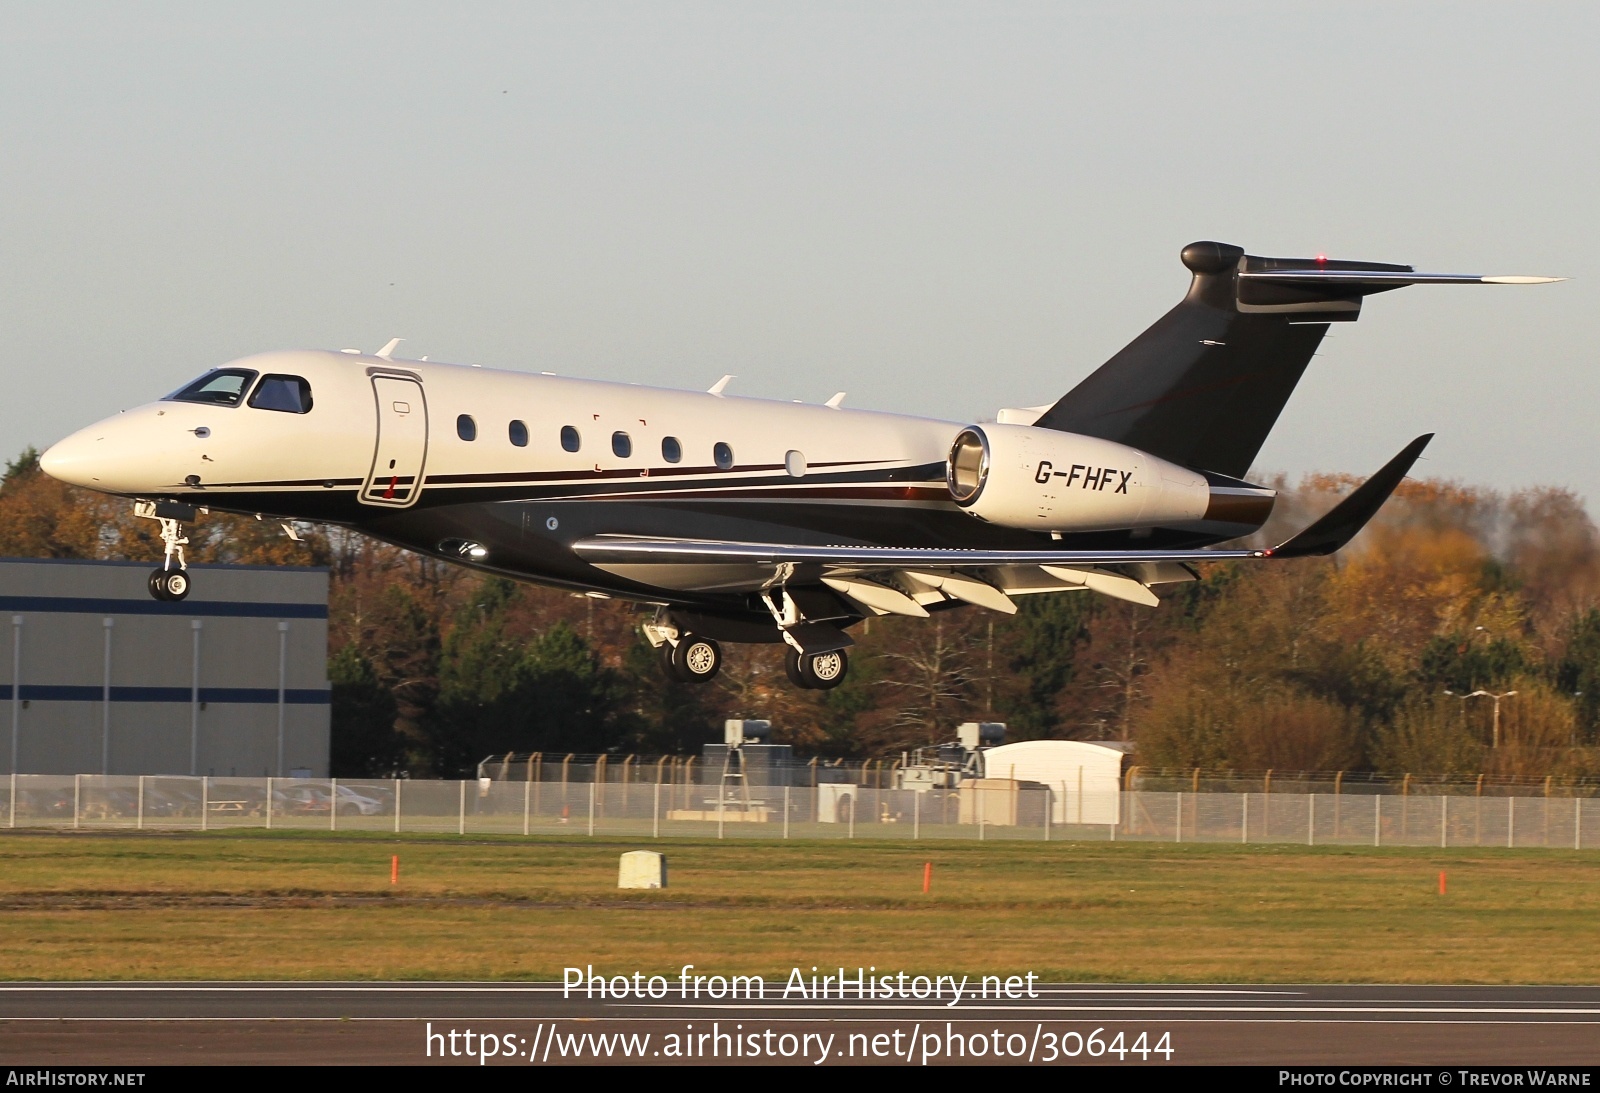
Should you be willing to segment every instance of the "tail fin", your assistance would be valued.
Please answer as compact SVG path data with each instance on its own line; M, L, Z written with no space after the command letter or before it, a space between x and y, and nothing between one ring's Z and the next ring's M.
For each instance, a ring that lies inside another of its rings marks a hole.
M1363 296L1420 283L1538 283L1548 278L1493 278L1476 275L1418 274L1409 266L1322 259L1281 259L1250 256L1237 246L1199 241L1184 248L1181 258L1194 277L1185 299L1060 400L1034 423L1038 426L1116 441L1188 467L1240 478L1246 474L1331 323L1358 319Z

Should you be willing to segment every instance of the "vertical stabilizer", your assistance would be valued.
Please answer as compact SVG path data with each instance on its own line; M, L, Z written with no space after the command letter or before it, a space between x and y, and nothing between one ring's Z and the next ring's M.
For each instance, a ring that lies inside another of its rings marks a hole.
M1331 323L1357 319L1363 296L1409 284L1407 266L1314 259L1276 259L1247 256L1239 246L1200 241L1183 249L1181 258L1194 277L1185 299L1054 405L1037 422L1037 426L1117 441L1190 468L1241 477L1247 472ZM1334 281L1304 279L1321 273L1344 274Z

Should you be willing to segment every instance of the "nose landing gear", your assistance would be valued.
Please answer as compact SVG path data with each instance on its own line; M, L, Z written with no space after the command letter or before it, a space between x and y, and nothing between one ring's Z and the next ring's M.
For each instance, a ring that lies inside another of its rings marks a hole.
M199 511L195 506L163 501L136 501L134 507L135 517L154 519L160 523L164 554L163 567L152 572L148 581L148 589L153 598L163 601L180 601L189 594L191 583L188 576L184 548L190 543L183 529L183 522L196 520ZM173 567L174 557L178 566Z
M155 599L165 601L175 601L182 600L189 594L190 582L185 570L161 570L157 569L150 575L148 585L150 593Z

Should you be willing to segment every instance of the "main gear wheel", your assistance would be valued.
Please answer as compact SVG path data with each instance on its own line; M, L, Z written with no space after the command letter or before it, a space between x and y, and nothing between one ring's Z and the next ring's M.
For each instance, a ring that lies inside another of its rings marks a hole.
M786 655L785 666L786 674L792 683L803 689L828 690L839 686L848 674L848 657L846 651L842 649L807 655L789 647Z
M674 677L685 683L696 684L708 682L719 673L722 663L722 655L719 644L712 639L695 635L683 635L671 650L670 659L671 670Z

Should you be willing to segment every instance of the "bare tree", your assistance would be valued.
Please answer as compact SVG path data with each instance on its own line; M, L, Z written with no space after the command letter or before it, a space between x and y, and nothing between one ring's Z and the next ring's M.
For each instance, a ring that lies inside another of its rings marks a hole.
M1095 721L1103 725L1108 721L1116 726L1118 740L1131 740L1130 721L1137 702L1147 696L1142 680L1150 665L1147 633L1152 627L1153 620L1149 609L1138 605L1120 603L1103 613L1101 625L1096 628L1094 639L1100 657L1094 662L1095 686L1102 696Z
M931 743L940 738L947 723L953 723L969 703L980 675L981 643L975 640L971 625L965 626L942 611L930 622L905 628L880 656L891 668L880 684L897 692L899 699L891 724L897 728L921 727L925 738L918 743Z

